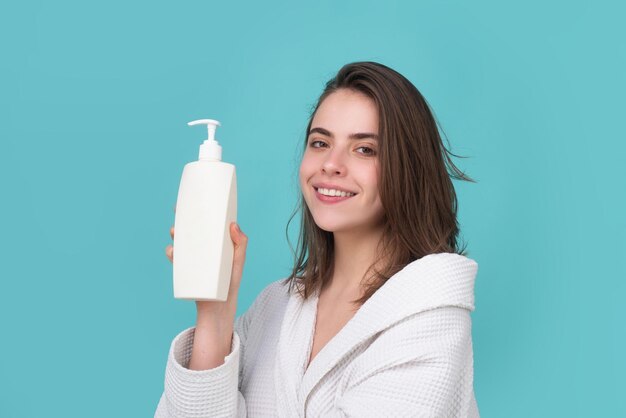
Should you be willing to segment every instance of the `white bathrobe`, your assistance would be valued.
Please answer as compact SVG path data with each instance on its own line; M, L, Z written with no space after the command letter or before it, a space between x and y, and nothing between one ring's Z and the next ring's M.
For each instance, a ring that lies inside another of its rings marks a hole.
M188 328L175 337L170 349L166 367L164 390L156 410L155 417L448 417L479 417L473 389L473 357L470 313L474 308L474 282L478 266L476 262L459 254L441 253L426 256L411 263L392 277L362 306L345 326L329 341L306 368L312 346L319 292L304 301L294 290L290 296L281 280L273 282L263 290L246 313L236 319L231 351L223 364L210 370L194 371L186 368L189 362L195 328Z

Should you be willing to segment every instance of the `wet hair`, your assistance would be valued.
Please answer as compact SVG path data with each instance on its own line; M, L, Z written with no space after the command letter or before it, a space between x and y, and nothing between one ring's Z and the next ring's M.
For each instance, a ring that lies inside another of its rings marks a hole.
M379 118L379 143L378 154L380 169L378 182L380 197L384 211L384 233L378 245L377 258L367 271L361 283L365 286L363 297L352 302L360 306L368 299L394 274L411 262L432 253L449 252L465 255L465 247L460 248L458 243L459 227L457 220L457 199L452 179L475 182L455 166L451 159L452 154L444 145L438 129L438 125L428 104L416 87L402 75L387 66L374 62L355 62L343 66L333 78L328 81L311 114L305 134L304 150L307 144L308 136L314 116L321 104L328 96L341 89L346 89L363 94L375 102ZM301 222L296 250L290 243L294 257L292 272L286 280L290 291L295 287L299 294L305 299L331 279L334 265L334 246L333 233L318 227L301 193L298 205L287 224L287 230L296 213L301 212Z

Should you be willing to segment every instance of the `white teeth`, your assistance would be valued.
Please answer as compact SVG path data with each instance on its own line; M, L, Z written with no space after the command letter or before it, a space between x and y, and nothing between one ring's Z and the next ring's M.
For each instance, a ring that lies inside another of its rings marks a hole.
M354 195L354 193L336 190L337 189L332 189L318 188L317 191L321 194L329 196L334 196L349 197Z

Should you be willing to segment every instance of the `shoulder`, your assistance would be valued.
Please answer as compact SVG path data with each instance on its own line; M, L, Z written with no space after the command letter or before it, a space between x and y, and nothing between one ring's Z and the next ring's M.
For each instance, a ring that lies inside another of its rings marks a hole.
M257 316L266 315L272 311L281 311L286 306L289 299L288 288L283 278L269 283L263 288L254 300L244 315L248 316L253 318Z
M440 308L451 307L462 308L469 312L474 310L474 284L477 268L477 262L461 255L450 253L440 253L426 256L412 262L385 282L359 310L355 316L355 321L359 321L366 329L373 333L381 331L410 318L417 318L417 315ZM430 317L432 313L423 315Z
M370 347L372 353L386 353L400 360L435 360L443 363L467 356L472 350L472 328L471 313L474 309L474 286L478 265L476 261L463 255L452 253L439 253L428 255L409 264L397 274L384 295L385 302L394 301L404 308L397 308L402 314L397 315L394 322L388 322L388 326L379 334Z
M381 288L384 295L387 291L390 297L397 297L401 294L411 295L409 305L414 307L414 312L445 306L455 306L464 307L472 311L474 310L474 286L478 268L478 262L463 255L452 253L438 253L425 256L408 264L386 283L388 289Z
M250 337L248 330L255 330L259 331L274 327L279 324L283 315L289 299L288 291L288 287L283 284L284 279L280 279L272 282L265 286L253 301L246 311L235 320L235 329L242 340L242 344L246 344Z
M454 276L459 276L473 279L477 273L478 267L478 263L474 260L464 255L453 253L434 253L425 256L406 265L402 271L409 273L414 273L426 271L436 271L439 275L444 274Z
M285 278L276 280L267 284L265 288L263 288L257 297L254 303L256 304L263 305L269 303L273 303L282 300L287 300L289 297L288 290L288 286L285 282Z

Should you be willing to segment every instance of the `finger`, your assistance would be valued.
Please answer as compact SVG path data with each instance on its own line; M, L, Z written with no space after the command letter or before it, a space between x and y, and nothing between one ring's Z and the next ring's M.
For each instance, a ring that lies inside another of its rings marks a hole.
M233 222L230 227L231 238L234 244L233 269L233 275L237 277L241 277L243 271L243 267L245 260L248 238L239 228L237 224Z
M170 233L172 240L174 237L174 227L173 225L170 229Z
M230 234L234 244L236 248L245 248L247 244L248 238L241 230L237 223L232 222L230 226Z
M166 255L170 261L171 262L173 262L173 247L172 245L168 245L167 247L166 245L165 251Z

